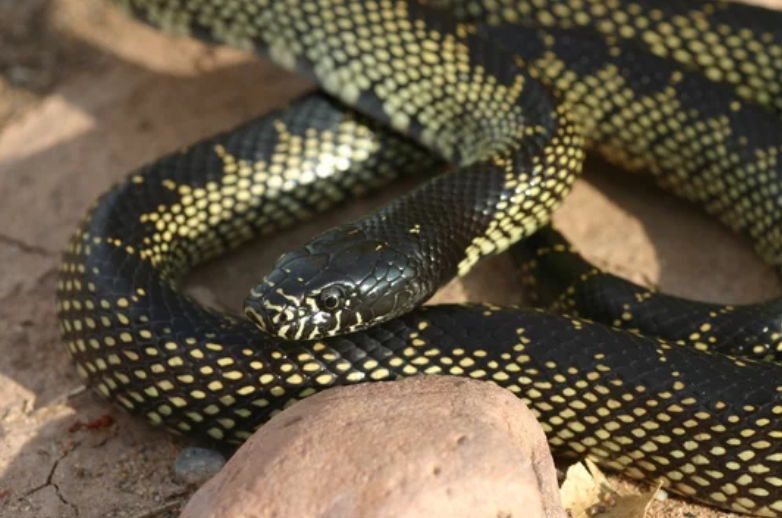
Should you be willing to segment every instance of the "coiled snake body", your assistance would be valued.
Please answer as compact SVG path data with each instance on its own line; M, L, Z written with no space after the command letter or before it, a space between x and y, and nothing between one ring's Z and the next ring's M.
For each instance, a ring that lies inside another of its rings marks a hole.
M537 310L477 305L414 308L452 276L465 273L483 256L500 252L545 225L580 171L584 144L627 169L651 171L660 185L700 205L730 227L750 237L761 255L776 267L782 262L781 123L782 16L759 9L719 3L567 1L430 2L448 6L458 19L417 4L390 0L119 0L140 19L172 31L263 52L282 65L305 72L361 116L322 94L309 96L272 115L162 159L131 175L96 202L68 245L61 266L57 305L63 340L78 369L100 393L127 409L171 430L208 439L238 443L283 407L330 386L426 374L452 374L492 381L518 394L536 412L556 455L590 458L635 478L660 479L674 492L720 507L763 516L782 516L782 371L774 364L726 356L721 351L774 358L782 331L776 302L744 308L698 306L672 326L652 317L648 336L638 331L650 320L643 304L658 296L639 289L617 307L596 311L607 324L627 322L631 332ZM372 215L329 232L279 260L273 273L251 292L244 309L252 321L206 308L177 291L177 280L190 269L259 234L267 234L383 184L404 171L436 170L445 160L456 167ZM549 232L524 260L527 284L544 277L547 260L574 278L559 282L558 307L574 314L611 300L612 284L595 284L600 274L579 261L567 244Z

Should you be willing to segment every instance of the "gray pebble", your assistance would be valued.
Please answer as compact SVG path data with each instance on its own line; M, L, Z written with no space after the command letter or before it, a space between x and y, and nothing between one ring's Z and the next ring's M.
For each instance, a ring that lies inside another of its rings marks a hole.
M187 447L181 451L175 462L175 472L178 478L190 484L202 484L221 470L226 463L226 459L220 452L210 449L195 447Z

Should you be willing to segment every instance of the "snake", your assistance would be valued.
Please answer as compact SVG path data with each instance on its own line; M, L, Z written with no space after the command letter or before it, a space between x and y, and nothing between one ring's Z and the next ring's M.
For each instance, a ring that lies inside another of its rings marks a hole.
M289 405L330 387L422 375L462 376L494 383L521 397L537 417L556 456L569 459L589 458L630 478L661 482L671 492L715 507L758 516L782 517L782 387L777 359L781 330L777 301L741 307L685 301L620 282L590 265L548 224L579 175L586 149L627 170L649 172L659 186L697 205L748 240L773 268L782 264L780 167L782 95L782 14L746 5L704 1L542 0L114 0L132 16L164 31L253 52L312 79L321 89L260 118L170 154L129 174L92 204L67 244L59 268L56 309L63 343L79 374L103 397L169 431L207 441L237 445ZM426 177L421 186L361 219L338 226L280 258L244 301L244 315L216 310L183 293L179 287L188 272L258 236L269 236L345 201L382 188L405 173ZM511 249L519 259L522 283L555 310L485 304L421 306L447 279L468 273L482 258Z

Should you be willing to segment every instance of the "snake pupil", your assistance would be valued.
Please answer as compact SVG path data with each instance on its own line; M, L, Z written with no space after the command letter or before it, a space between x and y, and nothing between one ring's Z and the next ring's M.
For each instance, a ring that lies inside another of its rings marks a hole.
M328 310L334 310L340 307L342 303L343 297L342 289L341 291L338 287L333 287L326 290L322 293L320 298L322 307Z

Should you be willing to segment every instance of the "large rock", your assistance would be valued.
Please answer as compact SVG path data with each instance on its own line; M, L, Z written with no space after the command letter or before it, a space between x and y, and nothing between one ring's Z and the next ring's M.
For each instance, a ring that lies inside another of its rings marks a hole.
M374 518L434 517L507 518L564 518L554 467L543 431L528 408L509 392L487 383L450 377L427 377L400 381L336 388L307 399L279 414L243 445L222 471L192 496L181 518L258 518L265 517Z

